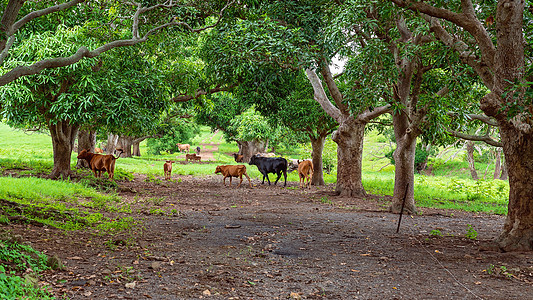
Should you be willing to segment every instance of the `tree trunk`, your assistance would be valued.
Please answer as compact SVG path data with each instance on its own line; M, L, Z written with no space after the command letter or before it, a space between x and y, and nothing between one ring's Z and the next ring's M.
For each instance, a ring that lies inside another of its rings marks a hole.
M417 212L414 199L414 176L415 164L416 142L416 135L408 133L399 138L396 138L397 142L397 146L393 154L394 162L395 160L395 176L393 197L390 209L391 212L400 214L401 210L403 204L404 206L403 212L413 214ZM406 188L408 189L406 193Z
M323 178L323 162L322 157L324 146L326 140L326 136L320 136L317 138L311 138L312 152L313 174L311 181L311 185L320 186L326 185Z
M71 125L68 121L61 121L56 124L48 124L50 132L52 138L54 162L53 169L50 175L51 178L68 178L71 174L71 168L70 164L71 160L71 155L75 140L77 136L79 126L75 125Z
M121 155L121 157L132 157L132 137L128 136L123 136L119 138L119 143L123 151L123 152Z
M474 142L469 140L466 142L467 148L466 146L467 152L467 158L471 175L473 180L479 180L479 178L477 172L475 168L474 151Z
M505 158L504 156L504 160L502 165L503 165L501 174L499 178L501 180L508 180L508 172L507 163Z
M501 169L501 154L502 150L501 148L497 148L495 152L495 169L493 177L493 179L497 179L500 177Z
M505 124L500 126L500 131L507 168L509 176L509 184L510 188L509 197L508 212L503 231L496 241L502 250L509 251L531 251L533 248L533 206L531 205L533 202L533 183L530 178L533 178L533 146L531 140L532 136L526 136L521 132L515 129L512 124Z
M106 148L106 154L112 154L115 152L118 141L119 136L111 133L109 133L108 136Z
M365 123L358 123L351 117L341 124L337 130L333 132L332 139L338 144L337 153L338 162L337 167L337 182L336 191L338 195L350 197L361 196L365 196L366 193L362 184L362 163L363 143Z
M249 162L251 157L255 154L265 152L266 150L266 145L264 141L259 141L255 140L253 141L239 141L240 144L243 157L243 162Z
M139 156L139 157L141 156L140 149L140 142L137 142L132 144L132 155L135 156Z
M90 152L94 153L95 149L96 141L96 132L92 131L79 131L78 134L78 154L84 149ZM84 159L79 159L76 164L76 168L89 168L89 166L88 162Z

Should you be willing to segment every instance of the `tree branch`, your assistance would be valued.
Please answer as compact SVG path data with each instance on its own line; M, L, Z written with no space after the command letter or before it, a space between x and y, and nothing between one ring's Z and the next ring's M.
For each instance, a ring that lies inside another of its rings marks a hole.
M466 140L477 141L481 141L493 146L498 147L502 147L502 143L494 140L489 136L488 135L480 136L466 134L452 130L448 129L448 133L452 136Z
M132 27L133 38L126 40L118 40L107 43L91 51L90 51L85 47L80 47L76 53L68 57L62 57L42 60L29 66L20 66L15 68L1 76L0 77L0 86L3 86L23 76L32 75L36 74L45 69L61 67L73 64L86 57L91 58L95 57L109 50L119 47L131 46L146 41L148 37L165 28L180 25L187 27L192 32L199 32L213 27L221 21L222 15L225 9L231 5L235 0L233 0L226 5L219 13L219 19L215 24L201 28L196 29L192 29L187 23L171 21L151 29L141 38L138 37L138 31L140 11L145 12L163 6L159 5L148 7L138 7L134 15L134 19ZM82 0L74 0L73 2Z
M222 87L219 85L212 89L207 90L199 89L196 91L195 95L190 95L182 94L175 97L171 99L171 101L176 102L186 102L191 100L196 99L203 95L211 94L219 92L226 91L230 90L236 86L238 84L233 84L228 86Z
M341 111L330 102L326 94L321 81L317 75L314 70L306 69L306 74L313 88L314 92L314 99L319 103L326 113L334 119L338 123L342 123L342 115Z

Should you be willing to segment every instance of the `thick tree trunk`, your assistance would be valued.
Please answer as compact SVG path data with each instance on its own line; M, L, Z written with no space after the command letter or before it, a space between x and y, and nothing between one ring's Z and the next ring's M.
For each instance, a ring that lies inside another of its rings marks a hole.
M469 140L469 141L466 142L467 148L466 146L467 152L467 160L469 165L469 169L473 180L479 180L479 178L477 172L475 168L474 151L474 142Z
M497 148L495 152L495 169L493 177L493 179L499 179L501 171L501 154L502 150L501 148Z
M395 161L395 176L393 197L390 209L391 212L396 213L401 213L402 204L404 206L403 212L412 214L416 213L416 208L414 198L414 176L415 164L416 142L416 135L412 134L406 134L400 138L397 137L397 146L393 154L393 157Z
M109 133L108 136L106 148L106 154L114 154L118 142L119 136L111 133Z
M243 162L249 162L252 155L259 153L262 153L266 151L266 144L264 141L260 141L254 140L256 141L238 141L241 146L241 152L243 156Z
M326 136L320 136L317 138L311 138L312 152L312 160L314 172L311 180L311 184L317 186L321 186L325 185L323 177L323 162L322 157Z
M92 131L79 131L78 134L78 154L84 149L90 152L94 153L95 149L96 141L96 132ZM89 166L88 162L84 159L79 159L76 164L76 168L89 168Z
M336 192L341 196L353 197L358 196L365 196L366 193L362 184L362 163L363 143L365 123L358 123L351 117L341 124L337 130L333 132L332 139L338 144L337 153L338 162L337 167L337 181Z
M533 149L532 136L526 136L517 130L512 125L506 124L500 127L500 131L503 144L504 153L509 176L509 184L510 188L509 197L508 212L503 231L496 241L503 250L508 251L531 251L533 247L533 183L530 178L533 178Z
M119 143L121 147L123 151L123 152L121 155L121 157L132 157L132 137L128 136L123 136L119 138L119 140L118 145Z
M71 174L71 168L70 164L71 160L71 155L77 135L79 126L69 124L69 121L62 121L55 124L50 124L48 125L52 139L54 163L53 169L50 175L51 178L68 178Z
M132 155L135 156L139 156L139 157L141 156L140 149L140 142L137 142L132 144Z

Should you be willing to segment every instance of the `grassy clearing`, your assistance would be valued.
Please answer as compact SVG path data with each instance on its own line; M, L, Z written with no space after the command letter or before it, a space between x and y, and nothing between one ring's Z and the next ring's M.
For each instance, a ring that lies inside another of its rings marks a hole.
M441 159L433 162L433 176L416 175L415 184L415 199L419 207L433 207L505 214L507 209L509 183L497 180L486 180L474 181L469 178L470 174L466 162L459 159L451 160L446 163ZM22 174L49 173L52 166L52 151L49 135L34 133L29 135L19 131L13 130L4 124L0 124L0 166L3 170L20 169ZM383 155L392 149L390 143L385 137L373 132L366 132L363 157L363 185L369 193L380 195L393 195L394 166ZM53 199L62 200L63 206L56 204L63 209L70 209L77 205L93 208L100 208L110 204L112 208L115 200L104 200L99 196L84 195L80 190L86 189L96 193L95 187L106 190L113 190L114 186L110 183L95 180L88 171L80 171L87 175L75 192L59 185L63 184L59 181L50 181L49 186L43 185L45 183L24 183L20 185L35 187L41 196L34 198L33 203L51 203ZM207 164L174 164L173 175L212 176L216 165L225 164L235 164L232 156L227 155L238 151L237 143L225 143L222 132L212 132L206 127L202 127L199 135L192 140L191 147L199 146L203 149L213 149L213 144L220 143L214 154L215 162ZM165 160L185 161L185 153L170 153L162 155L146 155L146 143L141 143L142 157L121 158L117 161L115 177L120 180L131 179L133 173L148 174L153 182L163 177L163 164ZM11 186L16 187L16 183L0 183L11 187L8 192L16 195L3 195L0 188L0 197L7 199L19 199L23 203L32 197L13 191ZM476 163L480 177L492 177L493 165ZM262 175L251 165L247 171L252 178L262 181ZM336 164L335 144L326 147L328 157ZM336 183L336 174L334 169L330 174L324 173L325 183ZM299 182L296 171L288 174L288 181ZM304 158L305 155L293 154L309 149L301 149L285 157L291 158ZM59 193L43 196L41 190L58 191L65 190L64 194ZM77 162L73 154L72 167ZM90 201L73 201L82 198ZM24 182L22 178L11 180ZM270 175L271 180L275 180L275 176Z

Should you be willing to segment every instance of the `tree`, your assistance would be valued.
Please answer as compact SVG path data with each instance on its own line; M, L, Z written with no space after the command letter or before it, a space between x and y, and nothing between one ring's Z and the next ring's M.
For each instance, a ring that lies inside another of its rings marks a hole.
M516 250L533 250L533 212L531 208L533 204L533 184L529 179L533 174L533 168L523 162L533 160L533 148L530 144L533 137L533 118L531 118L531 95L528 84L531 80L530 66L526 67L525 58L531 59L531 51L524 48L524 37L531 35L531 25L524 25L525 2L500 0L495 7L491 2L475 3L471 0L455 1L451 4L440 1L428 1L422 2L414 1L390 0L398 6L422 13L430 25L431 30L440 41L458 53L464 62L474 69L490 92L480 100L481 108L487 115L495 118L498 122L509 175L510 194L507 218L502 232L496 241L500 248L507 251ZM526 11L527 20L532 19L528 11ZM463 36L455 33L463 30ZM488 22L489 18L495 22Z
M14 0L10 0L4 9L0 26L2 33L0 40L0 65L4 65L4 60L9 56L18 39L25 43L34 34L41 34L49 30L56 30L46 23L58 25L56 20L50 22L49 16L54 13L62 12L62 22L79 25L85 25L100 37L112 38L104 43L96 45L86 44L80 46L68 56L60 55L42 57L37 60L26 60L19 64L9 66L0 77L0 86L6 85L22 76L37 74L45 69L62 67L71 65L85 58L94 58L109 50L119 47L131 46L147 41L149 37L165 29L176 27L181 27L190 32L198 32L214 27L221 20L225 10L232 5L234 1L170 1L163 3L146 6L141 3L129 2L98 2L96 6L91 2L83 0L74 0L54 5L46 1L31 2ZM218 21L213 24L201 27L210 16L218 16ZM44 24L44 26L35 26L35 23ZM67 10L76 10L68 14ZM17 18L22 12L23 18ZM180 22L180 18L189 20ZM25 28L32 33L25 32Z
M298 70L305 70L314 91L314 97L324 110L339 126L333 135L334 141L338 143L337 192L342 195L351 196L366 194L362 185L361 161L364 126L372 119L388 111L388 106L374 105L377 109L369 110L370 105L363 107L353 113L343 100L343 95L328 67L329 62L346 38L341 39L329 38L325 29L334 15L340 11L336 4L324 1L261 1L252 3L246 16L223 25L212 31L210 41L213 46L208 48L217 72L221 80L228 82L236 82L265 67ZM319 70L335 103L330 102L315 69Z
M147 71L142 82L137 78L143 71L132 67L143 68L142 57L137 55L136 59L121 59L130 69L117 67L120 63L113 59L83 60L66 68L49 69L36 75L22 77L10 84L2 87L4 95L2 99L4 113L9 124L37 128L46 126L51 133L54 152L54 166L51 174L52 178L70 176L70 161L73 144L80 127L89 124L85 129L94 132L96 123L109 128L127 128L131 131L149 128L154 118L164 107L162 98L165 94L160 87L157 73ZM87 37L83 28L79 27L71 29L60 26L57 31L35 36L30 40L13 49L11 59L5 62L8 66L26 60L37 60L42 56L61 55L74 51L81 42L88 44L89 40L96 41ZM124 126L124 124L135 124L135 126Z

